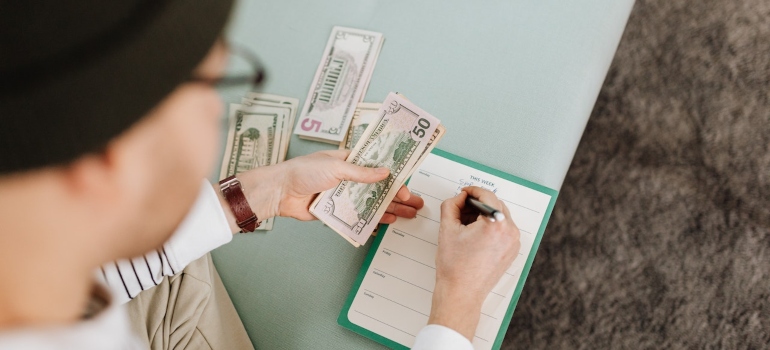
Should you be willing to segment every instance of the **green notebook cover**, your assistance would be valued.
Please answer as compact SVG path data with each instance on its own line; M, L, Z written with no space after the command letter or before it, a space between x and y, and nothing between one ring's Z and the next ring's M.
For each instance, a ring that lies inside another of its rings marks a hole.
M479 170L551 196L551 198L536 236L531 250L523 269L501 327L491 348L496 349L500 348L514 311L543 235L545 228L553 209L559 191L552 189L461 157L439 149L435 149L430 153ZM408 349L406 346L352 323L347 316L354 299L361 285L389 225L381 225L364 261L351 291L337 319L338 324L353 331L394 349Z

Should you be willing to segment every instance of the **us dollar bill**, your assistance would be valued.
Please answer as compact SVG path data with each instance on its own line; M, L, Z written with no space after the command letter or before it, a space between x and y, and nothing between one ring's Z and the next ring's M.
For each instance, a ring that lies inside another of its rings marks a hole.
M293 126L295 121L299 102L298 99L294 98L277 95L262 93L250 92L242 98L242 105L247 107L256 106L262 107L267 109L278 108L283 113L287 115L282 127L282 142L279 146L279 150L278 163L286 159Z
M382 104L380 103L359 103L354 114L349 128L339 147L341 149L347 149L349 150L353 148L364 133L369 125L378 121L379 116L378 112Z
M257 105L231 104L229 112L230 122L224 156L220 170L220 179L260 167L275 164L282 160L288 147L288 139L284 130L289 127L290 112L286 109L279 106L263 105ZM273 218L263 221L258 230L271 230L273 226Z
M399 94L390 93L378 111L379 117L377 122L370 125L349 156L346 162L367 167L389 167L390 175L384 180L370 184L343 181L333 188L319 194L309 208L311 213L354 245L359 246L365 243L399 189L435 145L444 133L444 128L440 124L440 120L421 109Z
M366 91L383 42L383 37L381 33L335 26L332 31L304 104L294 131L301 138L336 144L341 142L347 131L358 103L362 101Z

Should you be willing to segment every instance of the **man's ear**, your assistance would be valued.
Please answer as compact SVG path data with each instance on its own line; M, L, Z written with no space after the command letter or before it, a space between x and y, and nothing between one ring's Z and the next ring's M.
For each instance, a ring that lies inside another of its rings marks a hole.
M118 155L114 145L107 145L102 151L83 155L62 169L67 188L72 195L79 200L85 200L90 209L100 211L108 209L113 204L118 203L121 195L121 176L118 163L115 159Z
M85 155L73 162L67 169L69 182L72 189L84 194L88 194L98 201L110 201L107 205L111 203L124 204L132 199L131 197L140 194L142 186L146 181L146 176L141 169L146 167L145 161L148 156L148 149L153 143L154 134L147 132L153 130L148 128L145 120L140 122L108 142L100 151Z

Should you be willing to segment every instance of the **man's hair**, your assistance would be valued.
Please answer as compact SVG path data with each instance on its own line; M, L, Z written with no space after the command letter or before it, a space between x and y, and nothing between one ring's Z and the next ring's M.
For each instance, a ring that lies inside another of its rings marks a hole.
M232 0L140 0L26 1L0 0L0 119L0 175L70 162L82 155L100 149L111 139L130 127L180 84L187 80L221 34L232 6Z

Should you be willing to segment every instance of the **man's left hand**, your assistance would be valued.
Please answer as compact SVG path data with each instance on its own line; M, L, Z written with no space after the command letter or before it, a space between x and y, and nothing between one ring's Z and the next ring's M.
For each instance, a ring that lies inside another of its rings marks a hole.
M237 175L244 189L247 199L260 220L276 216L292 217L301 220L316 220L315 216L309 213L308 208L316 194L332 188L343 180L365 183L372 183L385 179L389 173L388 168L367 168L344 162L350 151L343 150L317 152L312 154L291 159L273 166L259 168ZM424 203L421 197L411 195L406 186L402 186L381 219L380 223L394 223L397 217L413 218Z

